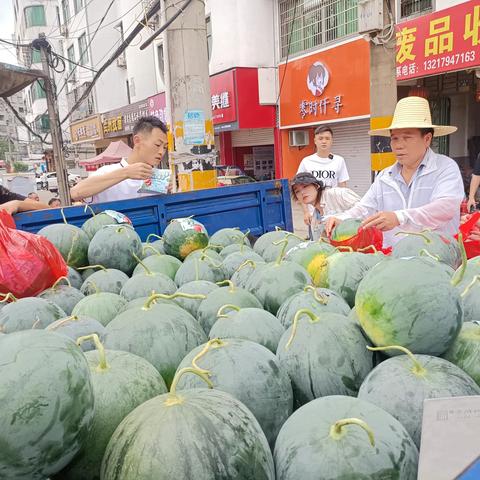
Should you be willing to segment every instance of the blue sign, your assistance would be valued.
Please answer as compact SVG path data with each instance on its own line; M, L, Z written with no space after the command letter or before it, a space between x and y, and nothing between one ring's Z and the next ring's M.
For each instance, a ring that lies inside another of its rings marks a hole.
M184 145L203 145L205 142L205 113L201 110L191 110L185 112L184 117Z

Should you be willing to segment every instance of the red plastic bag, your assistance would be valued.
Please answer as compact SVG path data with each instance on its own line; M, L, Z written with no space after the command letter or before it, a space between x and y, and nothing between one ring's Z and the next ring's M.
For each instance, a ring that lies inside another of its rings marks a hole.
M5 218L0 218L0 293L10 293L19 298L33 296L52 286L55 281L62 276L66 276L68 271L67 265L60 253L50 241L43 237L11 228L5 227Z
M363 251L366 253L375 253L375 251L382 251L383 241L383 232L375 227L364 228L360 227L357 234L351 237L341 241L335 241L330 238L330 243L336 247L346 247L351 248L355 251Z
M4 210L0 210L0 224L2 224L7 227L14 229L16 228L16 225L14 220L12 216Z
M480 241L470 240L469 238L470 234L479 220L480 220L480 212L476 211L478 212L473 213L469 219L460 226L460 233L462 233L463 241L464 246L467 254L468 259L480 256ZM458 238L458 234L457 236L454 238Z

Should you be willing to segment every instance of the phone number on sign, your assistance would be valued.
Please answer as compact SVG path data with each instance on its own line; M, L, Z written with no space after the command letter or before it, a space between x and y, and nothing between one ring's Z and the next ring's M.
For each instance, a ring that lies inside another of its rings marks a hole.
M469 52L464 52L456 54L435 59L426 60L423 62L424 70L433 70L454 65L461 63L461 64L475 61L476 57L476 51L471 51Z

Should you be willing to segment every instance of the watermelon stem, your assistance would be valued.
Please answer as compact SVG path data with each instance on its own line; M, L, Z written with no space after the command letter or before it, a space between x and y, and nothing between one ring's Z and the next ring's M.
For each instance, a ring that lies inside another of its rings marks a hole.
M75 320L76 322L79 318L75 315L71 315L59 321L58 322L54 327L49 327L48 330L53 331L57 329L63 325L71 320Z
M142 252L144 255L145 251L149 249L154 251L156 255L162 255L156 248L151 245L145 245L144 247L143 245Z
M458 245L460 249L462 262L460 267L456 270L452 278L451 283L453 286L457 286L463 279L466 271L467 265L467 256L465 248L463 241L463 236L460 231L457 238Z
M336 440L340 439L343 435L344 432L342 430L344 426L351 425L356 425L364 429L368 436L371 446L375 448L375 439L373 431L369 425L364 421L360 419L356 418L347 418L336 421L331 427L330 430L330 436Z
M1 301L0 299L0 303L7 302L10 300L10 301L15 302L18 300L12 293L9 292L5 294L1 293L0 294L3 298Z
M77 270L82 270L99 268L103 270L103 271L107 271L107 269L102 265L96 264L98 265L91 265L83 267L78 267Z
M419 255L422 256L426 256L434 260L439 261L440 261L440 257L436 255L431 254L428 250L424 249L422 249L419 251Z
M146 310L150 309L153 302L154 304L156 299L165 299L170 300L181 297L179 298L198 299L203 300L207 297L202 294L191 294L179 292L170 295L162 294L153 294L149 297L146 302L142 308Z
M226 315L223 313L225 309L229 308L230 309L238 312L239 310L240 312L240 307L231 304L228 304L221 306L217 313L217 318L228 318L228 315Z
M283 229L281 227L275 226L275 231L279 232L277 231L283 231Z
M65 224L69 224L68 223L65 216L64 212L64 208L61 208L60 211L63 221Z
M372 250L375 254L379 252L378 251L377 249L374 245L370 245L363 248L357 249L357 252L363 252L361 253L368 251L368 250Z
M307 285L304 289L305 292L311 292L313 296L316 301L323 305L325 305L328 303L328 299L323 293L319 293L315 287L311 285Z
M193 359L191 363L193 368L202 373L208 376L211 375L209 371L202 368L198 366L197 361L201 358L212 348L217 348L225 346L227 344L218 338L215 338L210 340L206 343L204 347Z
M342 245L340 245L335 247L335 249L339 252L345 251L350 253L354 252L354 249L350 246Z
M285 346L285 350L288 350L292 342L296 335L298 323L301 316L304 315L308 316L310 319L310 323L314 323L320 321L319 317L314 314L314 313L307 309L301 309L296 312L292 325L292 328L291 335L286 345Z
M96 216L96 214L92 207L90 205L86 204L84 209L84 213L86 213L88 209L92 213L92 217Z
M99 364L97 368L97 371L107 370L109 367L106 360L105 350L103 345L100 340L97 334L90 334L92 335L83 336L79 337L76 342L79 347L82 343L86 341L93 341L95 347L98 352L99 360Z
M383 351L392 349L401 351L407 355L412 361L414 365L412 371L414 373L418 375L423 375L426 373L426 369L422 366L413 353L405 347L396 345L390 345L392 346L378 347L373 347L367 346L367 349L371 351Z
M204 253L201 254L200 261L204 261L202 260L206 259L209 261L210 265L214 267L215 268L220 268L222 265L222 263L219 264L215 263L214 259L211 258L208 254L204 252Z
M225 281L216 282L217 285L222 286L228 285L230 288L229 292L232 293L235 291L235 286L231 280L223 280Z
M420 232L398 231L395 235L396 236L400 235L413 236L418 236L422 238L426 244L430 244L432 241L426 234L425 236L425 232L427 232L430 230L423 230Z
M70 287L72 286L70 280L65 276L61 276L55 281L51 288L53 289L51 290L55 290L59 283L63 280L65 280Z
M241 264L237 269L236 272L240 271L242 269L248 265L250 265L254 268L256 268L256 263L252 260L247 260Z
M477 281L480 281L480 275L475 275L472 280L469 284L461 294L460 296L463 298L467 295L468 295L471 290Z
M280 265L283 258L285 254L287 246L288 246L288 240L285 236L285 238L277 242L273 242L273 245L278 245L283 244L282 248L275 262L275 265Z
M152 233L147 236L146 243L150 243L150 238L152 237L157 239L158 240L162 240L162 237L156 234Z
M250 229L246 229L248 230L243 235L240 242L240 251L243 252L245 247L245 240L248 236L250 233Z
M153 273L144 263L134 252L131 252L134 258L145 270L147 275L151 276L155 275Z
M186 367L179 370L175 375L171 385L170 392L169 396L165 402L166 406L171 406L176 405L182 403L181 399L176 393L176 389L179 381L182 376L187 373L192 373L198 376L207 383L208 387L212 389L214 387L213 384L206 374L202 371L195 368L190 367Z

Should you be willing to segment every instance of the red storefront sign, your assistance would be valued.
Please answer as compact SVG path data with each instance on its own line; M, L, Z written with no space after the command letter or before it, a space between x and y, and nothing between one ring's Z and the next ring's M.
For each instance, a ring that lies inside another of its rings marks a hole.
M148 98L147 101L148 113L149 115L158 117L162 122L167 123L166 106L166 96L164 92Z
M473 68L480 65L480 0L473 0L397 25L396 30L397 45L396 58L396 74L397 80L403 80L448 72Z
M234 122L237 120L235 86L235 81L234 70L230 70L230 71L210 77L211 100L212 108L212 118L214 125L223 123Z

